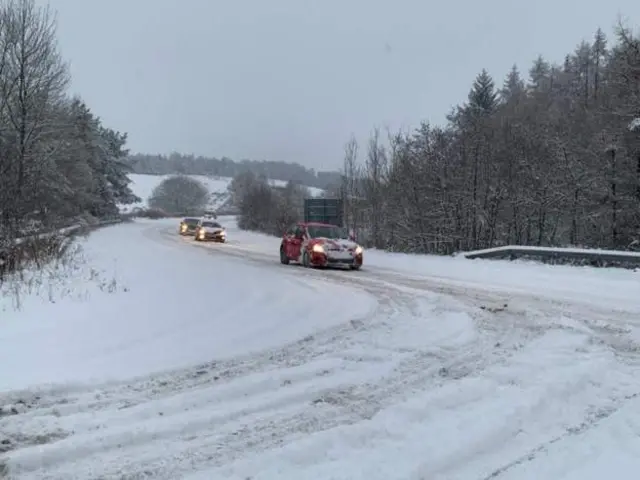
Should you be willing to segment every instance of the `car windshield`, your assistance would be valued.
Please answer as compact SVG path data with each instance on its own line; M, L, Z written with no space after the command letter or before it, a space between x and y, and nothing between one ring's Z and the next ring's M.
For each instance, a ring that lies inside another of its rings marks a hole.
M316 225L312 225L307 227L308 234L312 238L317 238L324 237L322 238L341 239L347 239L349 238L347 230L343 228L335 226L323 225L320 226Z
M183 221L186 225L190 226L194 226L198 224L199 220L196 218L186 218Z
M202 226L204 227L215 228L221 228L220 224L219 224L216 222L203 222Z

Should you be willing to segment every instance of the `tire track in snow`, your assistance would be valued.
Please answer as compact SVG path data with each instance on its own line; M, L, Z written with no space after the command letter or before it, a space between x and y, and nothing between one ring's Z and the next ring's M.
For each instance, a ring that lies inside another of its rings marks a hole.
M533 330L540 329L547 330L550 326L547 321L542 322L542 326L538 327L537 322L527 318L527 312L535 312L536 317L556 318L562 317L571 321L554 324L552 328L584 330L594 335L594 341L606 343L615 354L632 362L640 362L640 342L633 336L634 332L630 326L640 327L640 310L629 311L622 308L612 308L611 305L601 306L595 305L590 298L580 299L558 299L554 295L546 296L539 294L480 284L476 282L463 282L453 279L407 274L388 269L364 269L359 272L334 270L310 270L298 265L288 266L280 265L277 253L270 255L235 242L229 248L225 245L195 244L199 247L209 250L213 254L221 254L285 270L294 269L294 275L318 276L351 286L397 289L404 288L410 291L435 293L452 297L470 307L496 312L507 310L527 320L518 326ZM190 241L170 234L165 228L160 233L165 240L182 243ZM502 327L489 316L490 322L483 327L490 329Z
M345 325L324 331L283 348L224 362L214 362L186 371L154 376L134 382L97 386L89 388L78 386L73 390L41 391L29 398L17 393L7 400L25 406L15 425L6 429L17 433L9 439L16 449L31 443L20 438L17 432L29 430L24 428L28 421L21 422L20 417L39 420L46 416L74 418L98 414L102 411L131 409L189 391L196 391L212 384L220 386L259 372L267 373L302 366L321 359L334 358L341 364L377 363L376 355L385 355L385 349L357 338L363 333L370 333L377 328L387 328L390 322L396 321L399 310L397 294L383 298L389 293L385 290L379 291L382 308L374 319L356 319ZM446 361L443 355L417 353L400 361L391 376L384 378L384 382L361 385L342 385L312 390L301 405L300 398L293 397L291 402L305 408L285 417L269 415L271 407L256 410L253 414L261 413L251 426L253 433L249 438L243 434L245 427L227 432L222 439L216 436L212 440L217 446L216 455L206 454L198 460L215 464L241 455L246 448L271 447L294 435L356 422L372 416L380 409L392 402L392 397L409 387L423 385L431 381L442 382L455 368L468 362L470 358L453 355ZM165 466L152 469L153 462L141 453L138 457L145 461L132 460L127 464L118 466L130 472L142 469L155 475L167 470ZM101 456L112 450L115 446L93 441L94 448L76 449L75 457ZM55 456L41 456L49 471L55 471L56 463L70 461L70 457L54 450ZM336 351L336 344L343 348L356 345L371 352L365 357ZM125 442L118 439L117 449L153 442L152 438L144 437ZM190 431L184 441L188 446L188 439L197 433L202 440L213 425L204 422L201 427ZM182 457L174 452L175 465L196 461L192 453ZM105 429L109 434L109 426L96 422L85 434ZM48 436L52 441L65 437L60 426ZM315 376L330 378L332 369L324 369ZM222 423L232 422L240 417L229 416ZM285 388L292 385L293 381L284 382L278 387ZM173 429L170 434L180 437ZM282 403L277 406L282 409L286 404ZM408 296L404 301L411 302Z
M426 342L427 348L386 343L401 322L421 320L416 298L426 292L413 292L339 275L329 279L320 272L290 268L280 272L357 286L377 297L379 308L366 318L358 318L282 347L223 361L215 361L189 369L123 382L101 385L56 387L35 392L15 392L1 398L0 403L20 406L18 414L0 418L0 425L16 475L49 472L44 478L70 478L66 465L74 461L82 479L92 464L104 464L103 475L163 475L173 479L190 464L220 465L241 456L248 450L262 450L286 443L299 436L368 419L406 394L407 390L433 388L476 372L521 348L523 340L505 321L500 332L488 330L464 341L449 341L449 348ZM214 418L205 412L225 407L232 411L235 403L254 397L258 399L256 405ZM147 449L162 442L173 443L171 466ZM427 300L436 304L434 313L442 313L456 307L445 297L431 295ZM185 419L153 434L144 429L159 418L169 423L172 417ZM473 323L488 323L484 317L497 315L480 309L466 309ZM263 390L250 392L240 384L251 377L262 379ZM29 432L43 439L35 452ZM201 414L202 421L188 421L186 414ZM118 465L108 462L109 456L118 453ZM302 376L291 373L297 369L310 370ZM269 395L278 400L258 400Z
M496 366L508 364L509 359L553 328L580 331L584 324L560 324L542 300L532 308L514 308L494 293L448 290L423 280L366 272L320 271L284 266L263 255L193 242L209 254L235 256L247 261L277 269L278 273L356 286L379 298L378 309L369 316L356 319L278 348L223 361L214 361L191 368L118 383L88 386L56 387L35 392L15 392L0 399L0 404L9 405L18 413L0 418L0 430L10 442L7 455L14 474L46 479L101 478L176 478L194 468L221 466L247 455L285 445L310 434L370 419L382 409L399 402L410 393L440 389ZM456 340L454 336L465 332L453 329L449 337L425 338L418 344L406 344L395 337L403 325L418 332L427 315L436 317L454 311L464 311L475 328L475 336ZM178 245L187 241L151 228L148 237ZM420 299L434 305L431 311L421 311ZM37 434L44 445L33 446Z
M363 279L357 273L367 273L365 283L379 281L379 285L386 285L391 288L402 286L418 290L426 290L454 297L466 304L497 312L508 309L510 314L520 317L517 328L530 331L530 338L539 336L553 329L572 331L589 335L593 343L607 346L612 353L626 365L632 367L640 365L640 345L632 327L640 324L640 316L637 311L627 311L623 309L594 305L591 299L577 300L565 300L528 293L501 290L474 285L460 285L459 282L406 275L389 270L374 272L348 272L349 279L346 284L363 284ZM577 426L567 428L566 432L552 439L523 456L493 471L486 479L497 477L514 467L532 459L549 446L569 436L577 435L593 427L619 409L608 406L594 407ZM273 262L278 260L275 255L269 260L262 254L240 247L240 252L222 250L218 252L258 262ZM483 326L488 329L496 328L496 317L487 316L489 322ZM622 400L614 400L617 404L637 397L636 393L622 395ZM343 276L342 272L323 272L324 275ZM527 313L533 310L537 312L537 319L532 319ZM546 317L544 322L538 322L540 316Z
M565 432L548 440L542 444L535 447L525 454L495 469L488 475L480 480L491 480L499 478L517 468L527 463L536 460L539 456L548 452L551 447L558 443L568 439L569 437L581 435L591 429L595 428L608 419L623 408L625 404L640 397L640 392L631 394L625 395L620 399L616 399L616 407L605 407L599 408L589 414L583 422L574 426L567 428Z

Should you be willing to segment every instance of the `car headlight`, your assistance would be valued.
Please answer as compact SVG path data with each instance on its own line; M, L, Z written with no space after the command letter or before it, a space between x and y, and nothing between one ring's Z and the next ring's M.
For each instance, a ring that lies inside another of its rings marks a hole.
M322 245L316 244L317 245L313 245L312 250L317 253L324 253L324 248Z
M358 255L362 254L363 252L363 248L361 246L357 246L355 250L355 254Z

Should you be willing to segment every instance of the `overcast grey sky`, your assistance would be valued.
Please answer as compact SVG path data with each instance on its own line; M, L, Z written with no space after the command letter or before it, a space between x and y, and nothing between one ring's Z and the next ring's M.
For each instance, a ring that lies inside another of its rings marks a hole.
M416 126L422 119L441 123L451 106L464 100L475 75L485 66L499 84L514 62L525 72L538 53L557 62L583 38L590 38L599 25L609 34L620 13L633 25L640 23L640 0L533 0L438 0L50 0L50 4L58 13L59 38L63 55L70 62L74 92L80 94L107 125L128 132L133 152L166 153L174 151L212 156L293 161L318 169L334 169L340 166L344 144L352 132L364 139L374 125L394 128Z

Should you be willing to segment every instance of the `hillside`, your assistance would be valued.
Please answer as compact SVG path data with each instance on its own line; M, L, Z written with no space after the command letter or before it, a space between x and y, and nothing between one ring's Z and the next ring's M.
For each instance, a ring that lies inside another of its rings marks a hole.
M136 208L145 208L147 205L147 201L156 186L172 175L129 174L131 181L130 187L134 194L142 199L141 202L129 205L121 205L119 209L123 212L129 212ZM210 202L207 208L214 209L219 209L227 205L230 199L228 188L233 178L228 177L219 177L199 175L187 175L190 177L196 179L204 184L208 189L210 193ZM312 196L318 196L322 194L324 190L314 187L306 187ZM287 182L279 180L269 180L273 186L284 186Z
M233 177L249 171L259 176L263 175L268 178L286 181L292 180L299 184L323 189L327 189L340 183L340 171L316 171L296 163L290 163L279 161L256 161L250 160L234 161L226 157L218 158L199 157L176 153L165 155L130 154L127 161L134 174L157 175L166 175L178 172L189 175L198 175L226 177Z

